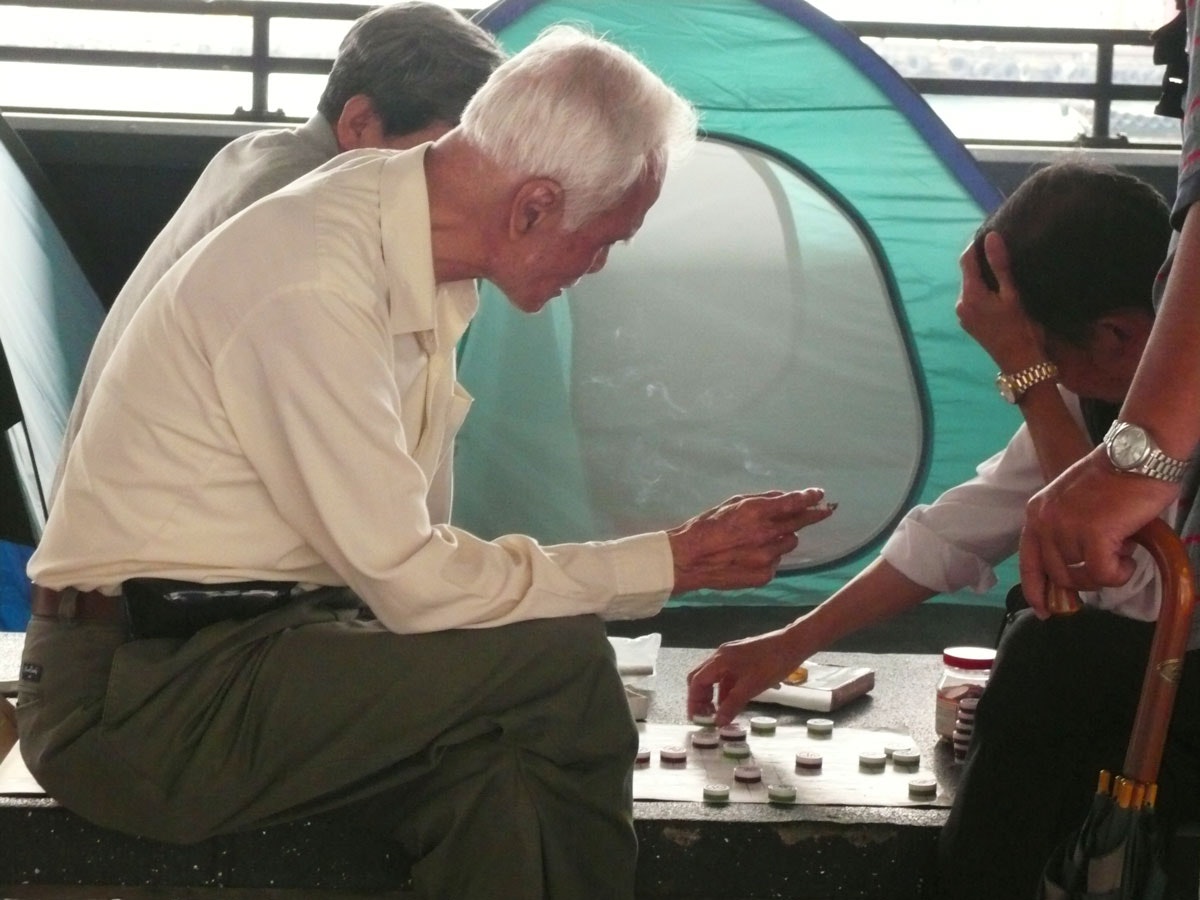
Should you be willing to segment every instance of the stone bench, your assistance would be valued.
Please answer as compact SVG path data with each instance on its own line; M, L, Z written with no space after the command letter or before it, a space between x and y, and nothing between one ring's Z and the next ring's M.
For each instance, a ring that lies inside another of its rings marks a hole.
M834 884L839 897L916 898L927 875L944 810L806 806L782 809L756 804L734 804L719 811L694 803L636 802L635 818L641 849L638 877L638 897L764 896L826 897ZM99 829L43 797L0 797L0 885L67 884L336 889L380 896L403 893L408 864L389 842L347 833L338 825L317 818L219 838L190 846L169 845ZM870 665L877 670L877 685L872 694L831 715L837 722L862 727L907 727L945 780L954 778L948 749L933 747L933 686L940 662L934 654L828 654L828 661ZM652 721L684 724L683 688L687 671L705 656L705 650L665 648L660 653L656 689L649 714ZM11 688L19 658L21 635L0 633L0 688ZM780 722L802 721L808 714L797 711ZM906 690L904 686L925 684L928 690Z
M732 804L721 809L688 802L636 801L635 823L640 845L638 898L754 898L918 900L932 872L937 835L947 813L944 808ZM213 839L194 846L176 846L123 835L93 826L44 797L0 797L0 887L19 885L108 885L330 890L377 897L406 896L407 862L388 841L348 833L332 821L311 819ZM842 727L906 729L945 788L952 792L958 773L949 747L937 743L933 724L934 688L941 664L938 654L827 653L820 660L875 668L877 685L870 694L829 715ZM662 648L649 721L683 725L685 674L708 654L702 649ZM1172 847L1172 864L1196 883L1200 859L1200 833L1189 828ZM0 689L12 688L20 652L21 635L0 632ZM813 713L769 708L785 724L799 724Z

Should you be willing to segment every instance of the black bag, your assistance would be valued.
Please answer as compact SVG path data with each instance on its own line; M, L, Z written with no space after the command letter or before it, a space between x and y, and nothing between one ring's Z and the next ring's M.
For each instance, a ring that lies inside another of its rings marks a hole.
M260 581L209 584L153 578L137 578L124 582L123 591L129 615L131 634L134 639L159 638L186 639L205 627L227 620L245 620L282 607L292 599L296 583Z

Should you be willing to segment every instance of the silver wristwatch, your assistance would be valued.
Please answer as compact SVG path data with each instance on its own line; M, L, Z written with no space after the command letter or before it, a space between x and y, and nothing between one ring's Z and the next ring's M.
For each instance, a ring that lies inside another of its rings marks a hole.
M1012 404L1018 403L1024 394L1033 386L1044 381L1056 379L1059 373L1057 368L1052 362L1044 361L1013 374L999 373L996 377L996 385L1003 399Z
M1144 428L1133 424L1115 420L1105 436L1103 442L1110 463L1120 472L1142 475L1170 483L1182 481L1188 462L1164 454Z

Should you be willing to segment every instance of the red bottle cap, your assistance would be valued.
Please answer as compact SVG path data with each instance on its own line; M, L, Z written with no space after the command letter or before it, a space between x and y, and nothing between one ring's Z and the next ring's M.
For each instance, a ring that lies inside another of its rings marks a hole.
M943 655L943 660L946 665L969 670L986 670L991 668L994 662L996 650L990 648L963 646L945 648Z

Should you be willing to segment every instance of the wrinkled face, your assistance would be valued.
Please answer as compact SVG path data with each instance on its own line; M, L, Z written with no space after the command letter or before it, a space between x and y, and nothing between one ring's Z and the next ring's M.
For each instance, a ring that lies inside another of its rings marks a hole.
M617 206L592 218L572 232L561 229L561 212L548 216L525 233L515 244L510 260L491 274L491 278L517 308L525 312L537 312L550 300L588 274L600 271L605 265L610 249L616 244L630 241L641 226L646 214L659 197L662 184L661 173L649 171L630 188Z

